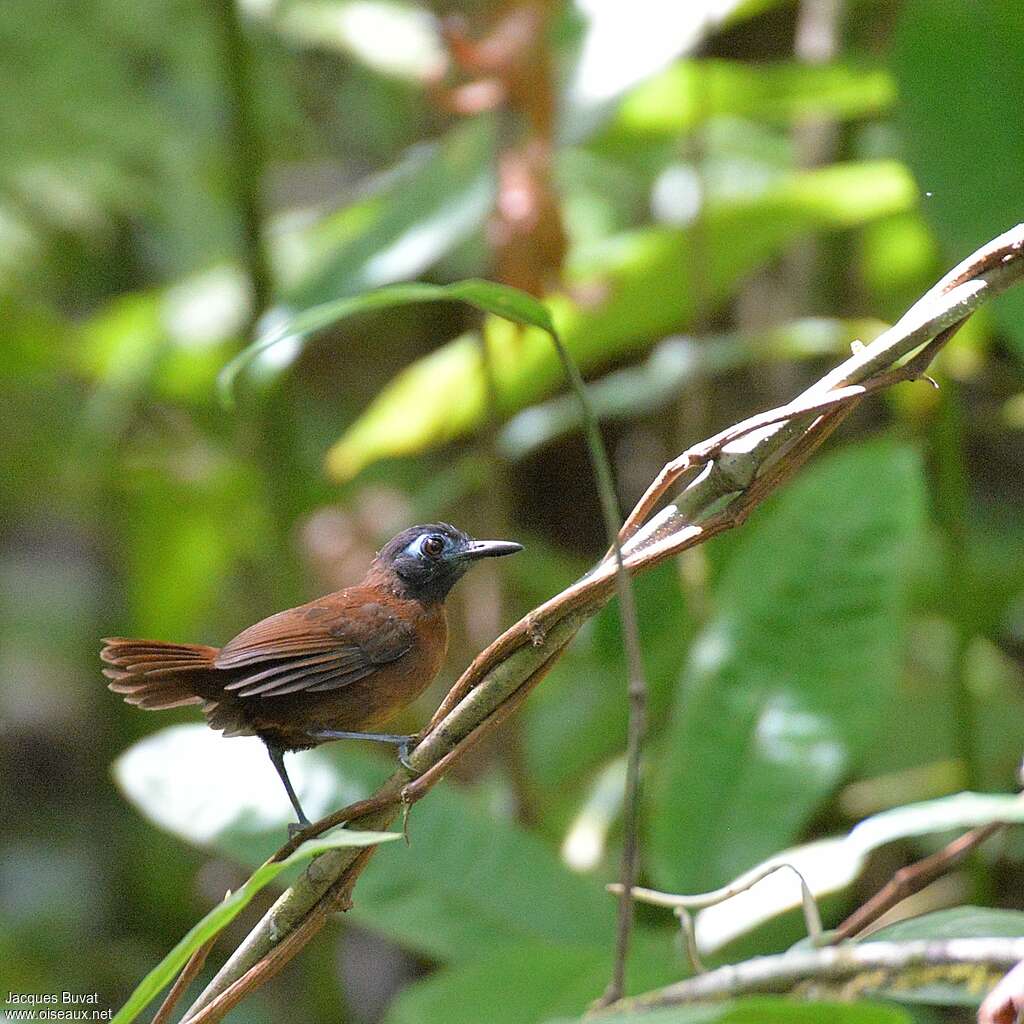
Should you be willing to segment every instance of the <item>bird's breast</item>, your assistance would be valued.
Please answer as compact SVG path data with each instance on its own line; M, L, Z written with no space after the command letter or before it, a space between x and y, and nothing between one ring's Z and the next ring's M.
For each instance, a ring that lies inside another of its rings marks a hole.
M437 675L444 662L448 641L447 621L443 605L422 606L417 602L409 602L416 607L388 609L391 614L400 614L402 621L414 627L414 640L408 651L396 660L380 665L369 675L335 691L322 694L315 709L307 705L308 713L318 720L313 726L323 729L369 732L378 730L423 693Z

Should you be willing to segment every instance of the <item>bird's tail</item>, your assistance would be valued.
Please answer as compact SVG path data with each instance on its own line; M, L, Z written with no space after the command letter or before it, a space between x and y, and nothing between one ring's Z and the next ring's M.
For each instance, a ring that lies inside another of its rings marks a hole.
M123 696L127 703L149 710L159 710L204 703L210 690L213 661L220 649L212 647L115 637L104 639L100 657L109 667L102 670L110 680L109 689Z

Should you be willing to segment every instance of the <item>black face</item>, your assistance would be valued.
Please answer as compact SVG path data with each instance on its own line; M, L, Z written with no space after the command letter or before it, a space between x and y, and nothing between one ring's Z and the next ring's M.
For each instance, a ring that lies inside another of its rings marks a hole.
M377 561L391 569L399 579L405 593L422 601L443 601L452 587L475 560L515 553L521 549L521 544L503 541L476 541L450 524L438 523L411 527L396 536L380 551Z

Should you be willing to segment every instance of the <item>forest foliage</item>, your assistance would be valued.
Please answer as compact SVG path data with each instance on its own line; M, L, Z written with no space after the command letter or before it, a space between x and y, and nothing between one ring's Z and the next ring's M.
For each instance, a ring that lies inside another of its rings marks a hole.
M479 572L452 601L453 642L443 678L395 727L418 729L469 659L507 625L578 577L606 548L580 417L547 330L552 324L587 380L626 509L667 459L731 422L786 401L881 330L970 250L1022 219L1024 8L1014 0L911 0L417 4L400 0L10 2L0 6L0 50L9 69L0 101L0 302L4 323L0 463L0 705L5 765L0 954L9 991L90 990L118 1008L155 963L281 842L290 811L257 740L224 742L183 711L154 718L125 707L102 686L96 638L113 633L219 644L264 615L356 581L379 544L409 522L450 520L478 535L515 537L525 553ZM800 862L830 927L907 865L978 823L1014 819L1024 714L1024 289L975 315L931 369L940 388L908 383L871 400L747 525L635 580L651 709L640 832L642 884L677 894L714 889L777 854ZM609 978L614 931L627 717L621 633L614 606L595 617L517 716L410 813L407 843L381 846L347 915L233 1018L514 1024L578 1018ZM911 903L881 937L1024 936L1024 845L1012 827ZM704 959L712 964L784 950L804 938L797 883L782 878L696 917ZM733 1005L665 1020L919 1022L979 994L962 986L887 1003ZM295 756L293 774L308 810L320 815L370 793L391 770L385 752L337 744ZM688 975L671 913L640 907L628 974L633 993ZM222 958L266 907L274 882L224 932ZM807 22L826 11L824 26L825 53L806 45ZM478 289L477 278L524 290L526 295Z

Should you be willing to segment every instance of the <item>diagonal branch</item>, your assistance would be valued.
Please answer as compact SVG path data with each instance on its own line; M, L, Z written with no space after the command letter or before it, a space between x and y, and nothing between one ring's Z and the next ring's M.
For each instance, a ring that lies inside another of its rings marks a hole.
M902 380L919 379L930 360L964 320L980 306L1024 277L1024 224L989 242L943 278L888 331L855 353L790 404L751 418L692 448L666 467L627 520L620 535L625 568L637 573L742 523L758 504L784 483L865 397ZM383 829L392 823L403 802L421 798L467 748L514 709L563 652L582 624L610 599L615 589L616 559L606 556L591 572L525 616L476 657L442 702L410 759L411 769L400 768L368 802L340 813L353 829ZM329 914L344 905L373 852L338 849L320 855L281 897L242 943L188 1012L194 1019L230 988L238 999L264 980L256 968L287 942L287 958L294 956ZM647 517L680 479L689 475L689 481L675 500L649 521ZM212 1007L200 1020L212 1024L226 1013ZM328 826L321 824L305 837Z

